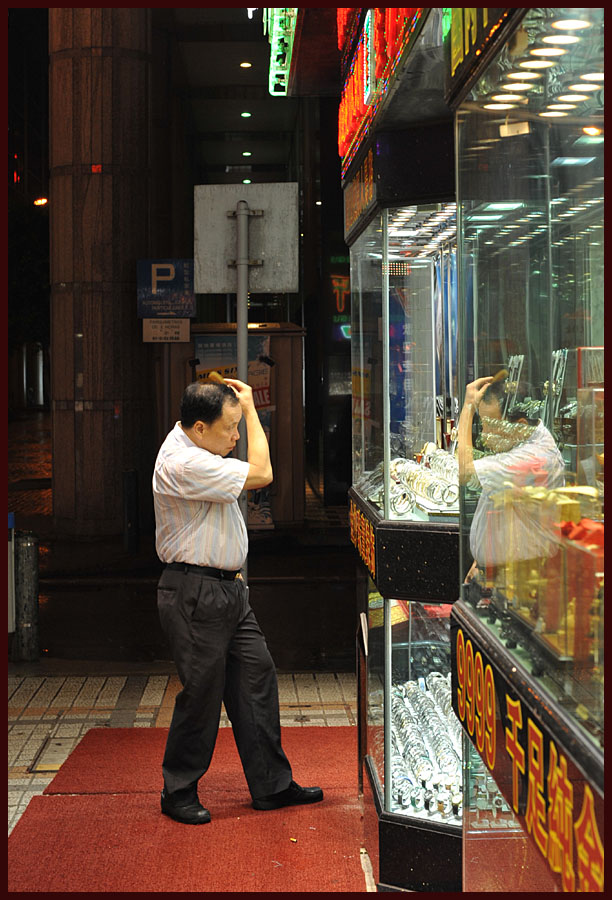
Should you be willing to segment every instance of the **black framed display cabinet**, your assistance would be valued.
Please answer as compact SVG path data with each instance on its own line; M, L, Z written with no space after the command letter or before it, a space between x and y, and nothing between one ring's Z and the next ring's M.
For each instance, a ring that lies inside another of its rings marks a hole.
M442 9L418 10L421 19L405 63L400 63L379 106L376 124L353 155L344 175L345 238L350 250L352 403L352 483L349 491L350 535L360 560L359 603L363 612L358 642L360 767L367 846L379 891L456 891L461 889L462 753L460 727L450 705L450 607L459 595L459 486L456 447L457 401L457 258L453 117L443 98ZM415 10L383 10L390 22Z
M360 606L364 611L358 658L360 673L360 762L366 820L372 818L368 851L376 862L378 890L459 890L461 881L461 818L462 800L460 727L450 705L450 603L459 597L459 483L456 457L457 375L456 334L457 296L456 261L456 208L453 199L382 205L385 180L378 177L379 192L365 225L351 234L352 482L349 494L351 539L361 559ZM382 138L373 151L373 168L377 170L376 156L389 146Z
M455 124L457 179L460 413L458 419L460 569L467 574L451 613L452 699L467 740L464 763L463 891L496 891L512 883L517 891L603 891L604 715L603 693L604 475L603 8L528 8L520 10L512 29L456 95Z
M452 709L450 690L450 604L384 599L364 569L358 582L367 611L362 612L358 645L358 687L360 782L364 800L365 842L374 868L378 891L461 891L462 767L462 728Z

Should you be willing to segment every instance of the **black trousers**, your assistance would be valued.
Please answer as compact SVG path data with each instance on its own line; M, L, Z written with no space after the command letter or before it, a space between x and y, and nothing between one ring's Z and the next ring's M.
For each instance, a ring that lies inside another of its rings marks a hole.
M292 771L281 745L278 688L276 670L263 635L248 601L248 588L242 580L226 581L198 574L164 569L158 585L157 599L161 625L169 641L182 687L176 698L162 765L166 793L187 796L196 790L198 781L209 768L218 732L222 701L230 721L247 783L253 799L286 789L292 780Z

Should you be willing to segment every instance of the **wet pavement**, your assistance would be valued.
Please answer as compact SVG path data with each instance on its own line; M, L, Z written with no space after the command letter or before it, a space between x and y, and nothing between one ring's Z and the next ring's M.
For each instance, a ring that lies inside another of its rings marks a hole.
M170 652L157 620L156 585L162 567L154 550L154 534L141 534L137 551L126 551L122 535L103 539L65 540L53 533L52 502L51 418L49 411L31 410L10 419L8 436L9 512L14 512L16 531L31 531L38 541L39 575L39 635L41 659L141 662L170 661ZM356 621L355 552L348 537L348 513L346 508L325 508L306 484L306 519L302 528L251 532L248 571L251 601L279 671L346 672L354 670Z

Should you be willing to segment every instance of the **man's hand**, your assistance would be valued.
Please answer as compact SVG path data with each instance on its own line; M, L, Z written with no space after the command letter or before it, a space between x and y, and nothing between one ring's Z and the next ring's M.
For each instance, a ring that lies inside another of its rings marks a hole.
M234 392L237 397L244 412L254 407L252 388L247 384L237 379L224 378L224 381Z
M473 461L472 430L472 425L475 414L486 390L493 380L493 376L486 376L477 379L466 386L464 401L458 423L458 430L457 455L459 470L459 478L460 484L465 484L471 479L475 472Z
M477 411L479 405L488 387L493 380L493 376L486 376L477 379L473 382L467 385L464 400L464 404L467 408L468 404L474 412Z

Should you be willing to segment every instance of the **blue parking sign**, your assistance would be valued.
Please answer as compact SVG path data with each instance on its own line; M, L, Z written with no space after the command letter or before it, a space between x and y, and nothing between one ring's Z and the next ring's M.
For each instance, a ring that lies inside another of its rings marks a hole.
M196 301L194 289L194 259L163 259L161 260L137 260L137 297L139 318L173 317L182 318L192 318L196 316Z

